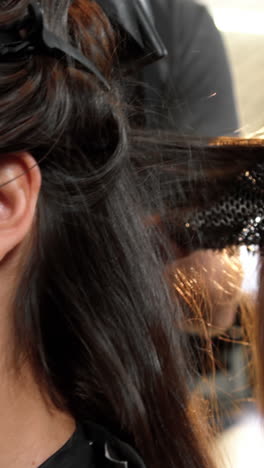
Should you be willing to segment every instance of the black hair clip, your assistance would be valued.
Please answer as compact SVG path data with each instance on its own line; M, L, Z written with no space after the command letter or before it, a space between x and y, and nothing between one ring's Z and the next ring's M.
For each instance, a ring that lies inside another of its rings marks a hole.
M34 1L28 5L28 15L21 21L5 27L0 26L0 62L4 60L9 61L15 58L26 58L29 54L38 53L42 53L60 59L67 56L74 60L91 73L95 75L102 84L110 91L110 85L96 66L77 49L72 46L47 29L44 24L43 16L43 12L38 2Z
M105 13L109 19L114 29L118 31L118 34L121 39L120 41L119 58L121 66L125 73L129 73L134 72L167 56L168 52L161 38L155 25L151 9L146 0L95 0ZM69 1L72 4L74 0Z
M122 67L129 72L133 72L140 68L153 63L167 56L168 52L159 34L152 17L152 11L145 0L96 0L110 20L114 28L118 30L122 41L122 49L120 55L120 59Z

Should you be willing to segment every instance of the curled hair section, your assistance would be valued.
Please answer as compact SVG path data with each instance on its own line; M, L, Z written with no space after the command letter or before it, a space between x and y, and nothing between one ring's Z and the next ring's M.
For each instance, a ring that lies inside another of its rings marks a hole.
M14 300L15 362L18 369L22 359L29 359L39 384L56 406L70 412L84 427L87 421L97 422L136 448L147 466L154 468L206 468L210 466L206 444L202 440L203 428L192 406L187 383L190 377L185 355L184 338L181 326L182 310L173 303L164 273L164 264L156 247L157 230L146 223L146 214L153 207L150 198L159 179L154 176L143 181L138 175L142 151L137 151L137 142L128 129L116 56L116 39L108 19L95 0L75 0L71 5L65 0L42 0L45 25L51 32L77 49L94 64L111 85L110 91L103 88L94 75L74 66L70 59L61 61L54 57L35 54L22 60L0 63L0 154L29 150L35 158L42 173L42 185L32 237L32 249L24 261L22 279ZM0 24L10 24L23 19L29 2L25 0L7 0L0 12Z

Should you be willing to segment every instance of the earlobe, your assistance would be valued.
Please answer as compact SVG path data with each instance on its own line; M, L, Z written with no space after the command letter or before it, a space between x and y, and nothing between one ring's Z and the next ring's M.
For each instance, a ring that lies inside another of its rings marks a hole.
M19 153L10 155L2 155L0 161L0 260L2 259L25 239L31 231L35 216L37 202L41 184L41 176L39 168L34 159L29 153Z

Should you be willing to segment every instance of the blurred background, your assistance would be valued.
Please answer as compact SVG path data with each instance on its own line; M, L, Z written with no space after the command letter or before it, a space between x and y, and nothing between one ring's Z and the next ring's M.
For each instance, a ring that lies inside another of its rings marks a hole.
M201 3L206 5L210 11L218 28L222 32L230 60L234 81L237 104L241 122L240 132L243 137L257 136L264 137L264 0L205 0ZM243 468L250 466L256 468L264 466L264 426L253 403L245 390L244 395L244 402L248 400L248 405L241 405L237 418L223 433L219 438L220 453L217 452L216 458L218 466L222 467ZM245 362L243 356L243 346L234 348L235 352L230 354L232 362L231 380L230 389L226 381L223 388L223 393L227 390L226 395L236 387L235 394L239 395L239 384L243 394L243 378L246 385ZM249 255L246 249L242 249L241 256L245 272L244 289L254 296L257 288L257 258ZM230 410L233 405L228 405Z
M264 0L205 0L200 3L205 4L209 9L217 26L223 33L226 45L231 62L235 84L235 88L237 100L241 121L241 134L245 136L250 136L256 133L264 134Z

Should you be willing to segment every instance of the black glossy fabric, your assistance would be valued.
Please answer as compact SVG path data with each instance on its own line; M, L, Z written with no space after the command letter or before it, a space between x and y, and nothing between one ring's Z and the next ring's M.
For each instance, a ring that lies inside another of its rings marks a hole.
M107 430L102 427L92 423L87 423L84 428L78 425L76 431L67 443L59 450L41 465L39 468L146 468L145 464L137 452L130 446L110 434Z
M78 427L74 434L66 444L45 462L38 468L94 468L95 466L93 460L93 452L91 442L87 438L84 433L81 427Z

